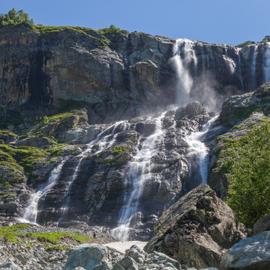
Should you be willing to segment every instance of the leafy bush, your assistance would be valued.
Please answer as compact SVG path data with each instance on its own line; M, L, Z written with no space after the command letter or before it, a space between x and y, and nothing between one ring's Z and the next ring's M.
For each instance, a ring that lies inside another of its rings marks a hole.
M22 10L17 11L13 8L6 14L4 14L0 15L0 26L10 25L14 25L23 24L33 25L33 20L29 18L29 15Z
M236 136L224 139L224 146L220 153L219 158L221 161L220 170L228 176L229 184L228 195L226 199L228 203L233 209L240 220L240 221L250 227L262 216L270 213L270 130L270 120L264 120L250 129L249 132L242 136Z
M122 30L118 27L114 25L110 25L110 27L101 29L100 28L97 32L102 35L117 33L119 33L123 31L124 30Z

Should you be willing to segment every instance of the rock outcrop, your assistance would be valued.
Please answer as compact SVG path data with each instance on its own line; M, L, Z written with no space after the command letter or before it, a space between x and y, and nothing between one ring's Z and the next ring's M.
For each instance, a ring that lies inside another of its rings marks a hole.
M221 268L223 270L265 270L270 269L270 232L268 231L262 233L255 236L244 239L237 243L227 251L227 253L222 257Z
M175 108L164 112L117 122L112 124L89 124L86 111L82 109L44 117L25 130L15 130L20 134L16 140L0 145L3 162L0 167L4 174L2 183L3 191L0 195L1 201L0 208L3 219L23 217L25 212L31 201L31 195L39 190L45 185L56 167L64 161L63 165L55 183L40 199L37 206L37 222L41 224L50 224L57 223L63 226L69 226L79 221L94 225L104 226L112 228L117 226L122 207L126 204L125 198L130 196L133 191L133 182L139 177L147 177L138 202L139 206L132 218L130 237L147 241L151 236L153 229L153 225L164 209L170 206L180 195L184 194L197 185L201 181L195 160L189 153L189 146L185 138L193 132L201 130L203 126L211 117L201 105L195 102L190 104L183 108ZM151 155L136 160L138 169L134 171L132 165L138 154L148 148L152 142ZM6 173L14 170L16 174L14 179ZM157 137L151 137L157 132ZM13 161L8 163L7 158Z
M221 257L225 250L229 248L244 236L242 225L238 224L232 211L225 203L216 196L215 192L208 187L201 185L190 192L181 198L173 205L163 213L155 227L155 235L150 241L144 249L149 252L155 250L164 253L173 258L178 260L182 264L197 267L218 267L220 263Z
M32 116L29 111L35 110L37 114L41 114L58 111L64 108L86 107L89 114L91 123L106 122L121 119L125 116L133 117L147 111L153 110L157 107L175 103L177 76L169 60L173 55L174 40L164 37L135 32L131 33L118 29L111 29L95 30L77 27L55 27L19 25L15 26L1 26L0 31L0 92L2 125L22 123L24 113L28 112L28 117ZM240 48L223 45L211 44L195 41L192 46L196 59L196 64L191 64L188 68L194 80L192 95L206 98L203 88L211 89L223 96L252 89L269 79L266 71L268 67L267 56L268 45L266 41L256 44L246 44ZM207 87L202 86L207 81Z
M228 190L228 179L227 170L223 166L223 162L226 158L223 153L226 148L226 140L230 139L231 140L239 138L248 134L250 131L268 118L270 113L270 85L268 83L260 86L256 91L247 93L242 95L233 96L224 102L218 121L224 128L223 134L215 138L215 142L212 146L211 153L210 169L208 183L216 192L221 198L225 198Z

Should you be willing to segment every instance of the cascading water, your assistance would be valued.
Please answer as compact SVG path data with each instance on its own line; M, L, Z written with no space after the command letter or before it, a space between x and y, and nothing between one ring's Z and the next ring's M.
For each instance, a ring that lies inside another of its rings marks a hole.
M270 42L268 42L267 45L264 56L264 74L265 82L269 82L270 80Z
M213 117L212 117L203 127L201 131L197 132L195 132L185 138L185 140L189 146L189 152L188 156L193 157L195 158L198 168L199 171L200 181L203 185L207 183L208 173L209 153L209 149L204 142L205 136L211 128L213 124L218 117L218 115L217 115Z
M256 45L255 44L252 56L251 70L252 82L252 87L254 90L257 86L257 75L256 77L257 69L257 60L258 50L258 46Z
M174 55L171 60L173 64L176 74L177 85L176 86L177 90L176 93L177 97L176 103L180 105L186 105L190 100L190 95L192 88L193 84L193 80L190 74L189 69L190 65L193 63L196 68L198 60L197 59L196 54L194 50L194 42L190 40L184 39L177 39L173 51ZM183 54L183 57L180 55Z
M118 132L117 132L119 128L122 131L128 129L129 125L128 121L118 121L104 130L104 131L100 132L95 139L91 141L86 145L86 149L80 153L77 157L78 161L73 174L70 180L66 185L67 186L66 191L64 198L64 202L62 208L61 206L61 211L62 213L60 218L58 221L58 225L64 219L68 211L70 203L70 196L73 184L76 180L78 176L82 162L88 155L95 155L102 152L111 147L112 147L115 142ZM93 152L93 148L97 148L97 150Z
M27 223L32 223L36 224L37 223L38 211L38 205L41 198L43 197L54 187L58 180L60 176L63 167L67 159L63 159L60 164L53 169L48 180L45 184L41 186L39 190L31 195L28 205L25 210L22 218L19 219L20 222Z
M145 182L151 179L151 161L153 157L157 154L157 143L160 143L163 137L162 121L166 113L167 112L163 112L160 116L154 119L155 125L155 130L153 134L149 136L140 144L140 140L137 147L137 151L128 165L128 170L125 178L125 182L126 190L128 186L132 186L131 192L126 191L126 193L124 195L124 202L123 207L120 212L120 217L118 223L118 227L112 230L112 236L116 239L122 241L126 241L129 239L130 225L133 217L138 210L140 197L143 191L144 186Z
M133 219L138 212L140 199L146 182L153 177L151 171L152 159L157 153L158 149L157 145L161 143L164 138L164 130L162 129L162 125L166 112L165 110L159 117L154 119L155 123L155 132L146 138L141 138L137 146L137 151L128 165L128 168L125 180L126 191L124 195L124 201L123 206L120 212L120 216L118 222L118 226L112 230L112 235L116 240L123 241L129 240L131 230L133 226ZM183 39L178 39L175 44L174 49L174 55L171 60L175 69L177 83L176 87L177 97L176 105L184 106L193 100L191 97L191 92L194 82L189 70L192 66L195 67L195 74L197 74L197 64L198 62L194 48L194 42ZM207 182L208 166L208 148L203 141L206 134L211 127L216 118L215 116L203 127L202 131L194 133L187 137L186 140L189 146L189 155L195 156L200 172L201 180L202 184Z

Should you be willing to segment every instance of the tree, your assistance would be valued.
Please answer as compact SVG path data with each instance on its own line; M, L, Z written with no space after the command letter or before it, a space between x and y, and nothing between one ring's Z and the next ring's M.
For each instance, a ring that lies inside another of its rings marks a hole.
M6 14L1 14L0 17L0 26L11 25L25 24L32 25L34 24L33 20L29 18L29 15L22 10L17 11L13 8Z

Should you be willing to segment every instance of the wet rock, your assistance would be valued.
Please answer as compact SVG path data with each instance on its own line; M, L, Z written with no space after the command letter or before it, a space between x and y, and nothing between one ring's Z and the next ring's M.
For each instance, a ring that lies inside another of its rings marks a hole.
M155 227L155 235L150 241L144 249L149 252L154 250L162 252L172 257L182 263L188 266L194 266L199 268L211 266L219 266L221 257L224 251L244 236L241 225L238 224L231 209L221 200L216 195L214 191L207 186L199 186L181 198L173 205L163 213Z
M242 240L231 247L222 258L221 265L221 269L226 270L265 270L270 269L270 232L268 231L259 234Z

